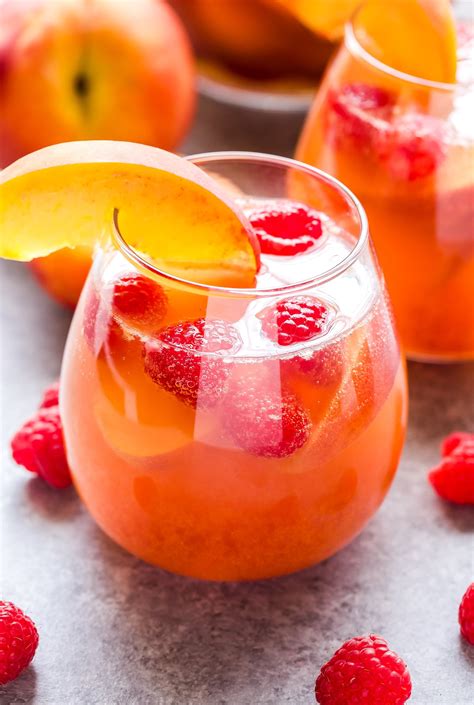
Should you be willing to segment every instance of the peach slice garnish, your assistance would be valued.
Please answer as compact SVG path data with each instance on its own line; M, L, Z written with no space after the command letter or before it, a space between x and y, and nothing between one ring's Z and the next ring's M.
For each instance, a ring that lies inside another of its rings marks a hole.
M303 24L316 33L321 35L333 41L341 38L343 33L345 23L347 22L351 15L361 3L362 0L264 0L269 4L274 4L275 2L283 7Z
M449 0L392 0L385 2L378 0L372 0L363 6L356 16L353 23L355 35L360 44L374 57L394 69L422 79L450 83L456 81L457 50L456 27L452 7Z
M44 148L15 162L0 173L0 257L26 261L58 251L65 247L92 246L103 239L112 237L112 213L118 208L121 232L128 245L159 268L185 278L209 284L245 287L252 286L259 263L259 249L257 240L222 187L195 165L175 155L156 148L134 143L105 141L63 143Z
M276 1L316 33L335 41L342 36L344 25L362 4L354 20L355 34L361 45L374 57L393 68L418 77L435 81L454 82L456 77L456 32L452 8L449 0L371 0L363 5L361 0L339 0L332 2L328 0L278 0Z

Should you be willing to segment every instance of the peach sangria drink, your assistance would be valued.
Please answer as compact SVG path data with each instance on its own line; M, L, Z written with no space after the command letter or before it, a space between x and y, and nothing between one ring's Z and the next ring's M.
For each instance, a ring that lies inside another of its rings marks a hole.
M395 46L381 49L375 40L377 29L374 17L367 23L365 14L372 12L369 2L346 28L345 42L331 66L308 118L297 151L298 158L328 171L348 185L361 200L367 212L378 256L387 280L402 341L409 356L428 361L452 361L474 359L474 31L463 25L458 30L457 67L455 53L455 37L449 30L449 16L434 37L420 28L411 45L416 47L412 56L406 51L401 58ZM367 24L375 36L368 35Z
M68 457L77 490L97 523L120 545L145 560L182 575L218 580L245 580L288 574L328 557L350 541L363 527L384 499L396 470L404 438L406 418L406 380L384 284L371 247L364 210L347 189L326 174L292 160L249 153L217 153L183 159L141 145L79 144L48 148L17 162L4 173L5 216L9 241L2 244L1 255L22 259L85 239L96 242L95 260L72 323L64 358L61 382L61 406ZM33 206L44 209L43 226L30 221Z

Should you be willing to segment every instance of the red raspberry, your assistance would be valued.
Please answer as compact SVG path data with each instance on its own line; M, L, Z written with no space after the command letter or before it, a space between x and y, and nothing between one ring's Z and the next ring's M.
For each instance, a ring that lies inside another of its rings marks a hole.
M58 488L64 488L71 484L71 478L65 451L61 422L58 407L50 407L45 409L40 409L36 415L24 424L12 439L11 444L13 459L28 470L35 473L53 487Z
M269 391L263 378L260 382L257 377L248 377L244 376L232 385L224 403L225 412L223 416L224 426L237 445L246 451L255 455L270 458L281 458L289 456L305 445L309 438L312 426L310 417L296 397L288 392Z
M358 148L371 149L379 134L385 134L389 129L389 123L395 102L393 94L377 86L360 83L346 84L340 91L329 93L329 123L330 133L337 143L349 142Z
M380 142L379 149L380 156L385 162L389 171L394 178L401 181L412 181L432 175L445 158L447 150L448 131L443 121L435 117L418 113L404 114L392 123L392 131L389 139Z
M323 667L317 679L315 691L317 702L323 705L403 705L411 696L411 680L406 665L400 657L390 650L385 639L375 635L351 638L343 644Z
M267 337L282 346L286 346L312 339L326 330L331 317L331 311L325 303L315 297L307 296L296 296L288 299L281 300L275 305L268 307L258 315L262 322L262 329Z
M442 457L450 456L452 452L462 444L466 444L468 445L474 441L474 435L466 432L454 432L445 438L442 443L441 448L441 453Z
M222 357L233 353L240 347L241 339L237 330L230 324L220 320L206 320L201 318L193 321L187 321L165 328L147 341L144 348L144 356L145 370L154 382L167 391L172 393L187 405L194 407L198 405L206 408L214 406L224 392L229 369Z
M29 665L35 654L39 639L37 630L32 620L11 602L0 601L0 685L4 685L18 677L23 670Z
M119 316L132 325L140 325L157 328L165 316L167 308L167 298L163 289L158 283L147 277L138 273L129 273L120 277L113 285L112 307L113 313Z
M302 204L298 204L282 202L279 206L272 205L270 209L263 208L254 210L249 216L249 220L259 241L262 253L283 256L289 256L304 252L313 247L322 234L321 220L318 213Z
M42 401L39 407L40 409L44 409L52 407L57 407L59 403L59 382L55 382L49 387L45 390Z
M467 589L460 603L458 617L462 636L471 644L474 645L474 583L472 583Z
M474 504L474 434L464 433L453 433L445 439L442 446L442 460L440 464L429 472L428 478L438 495L442 498L458 504Z

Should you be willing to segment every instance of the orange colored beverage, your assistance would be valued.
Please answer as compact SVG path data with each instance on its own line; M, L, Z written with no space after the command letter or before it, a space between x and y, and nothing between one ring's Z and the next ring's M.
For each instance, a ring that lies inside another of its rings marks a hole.
M359 44L352 27L347 27L345 41L328 71L305 125L297 150L297 158L327 171L348 185L361 200L367 213L378 256L387 281L402 342L409 356L426 361L452 361L474 359L474 135L472 114L474 97L474 34L469 27L461 26L458 33L458 78L455 84L435 83L398 72L376 60Z
M363 211L350 194L336 182L310 168L279 158L235 153L194 158L195 162L226 185L260 238L262 263L253 289L226 289L187 282L155 269L126 245L126 233L116 232L116 245L98 252L72 324L62 369L62 413L69 459L77 489L99 526L123 547L147 561L179 574L213 580L248 580L287 574L326 558L348 543L363 527L384 499L396 470L404 438L406 418L406 381L385 289L372 252Z

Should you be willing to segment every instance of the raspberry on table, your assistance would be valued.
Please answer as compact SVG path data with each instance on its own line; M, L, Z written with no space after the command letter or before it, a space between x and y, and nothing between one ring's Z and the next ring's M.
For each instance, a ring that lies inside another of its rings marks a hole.
M283 458L291 455L304 446L310 437L312 425L309 415L296 397L287 391L269 390L264 381L255 376L244 376L231 384L223 404L224 411L223 418L224 427L237 445L251 454L268 458Z
M306 251L313 247L322 234L322 227L320 215L314 210L302 204L298 204L282 202L279 206L273 205L268 208L263 207L254 210L247 216L259 241L262 253L283 256L292 256Z
M165 316L168 302L163 287L150 278L139 273L131 272L120 277L113 283L112 306L113 313L119 316L132 325L134 324L157 328Z
M396 179L402 181L412 181L431 176L444 160L447 152L447 143L448 133L445 123L440 119L429 115L418 113L407 113L393 120L390 138L384 142L381 156L392 176Z
M146 372L154 382L189 406L209 408L215 405L224 392L229 371L229 367L224 360L223 356L232 354L241 346L241 339L237 330L230 324L221 320L208 320L201 318L193 321L182 322L163 329L147 340L144 347L144 364Z
M474 443L474 434L466 432L454 432L443 439L441 447L441 456L444 457L451 455L458 447L460 450L464 449Z
M439 465L432 469L428 475L429 480L434 489L441 498L459 504L474 504L474 434L468 433L453 433L445 439L442 445L442 459Z
M315 691L316 701L321 705L403 705L411 696L411 679L406 665L400 657L390 650L386 641L379 636L372 634L353 638L345 642L322 668L316 682Z
M465 640L474 646L474 583L471 583L467 589L460 603L458 616L461 633Z
M348 143L358 148L370 151L381 134L385 134L389 129L389 124L395 103L394 94L378 86L361 83L352 83L344 86L340 90L331 92L329 96L329 121L330 133L337 143Z
M4 685L18 677L23 670L29 665L35 654L39 639L37 630L32 620L20 609L11 602L0 601L0 685Z
M39 408L44 409L52 407L57 407L59 404L59 381L56 381L46 389L43 395L43 398L40 404Z
M314 297L301 295L281 300L265 309L258 316L262 322L262 330L268 338L282 346L286 346L301 342L310 340L326 331L332 316L332 310L322 301Z
M12 439L11 444L12 456L16 463L36 474L53 487L58 489L66 487L71 484L71 477L65 451L61 419L57 405L39 409L36 415L26 422L22 426Z

